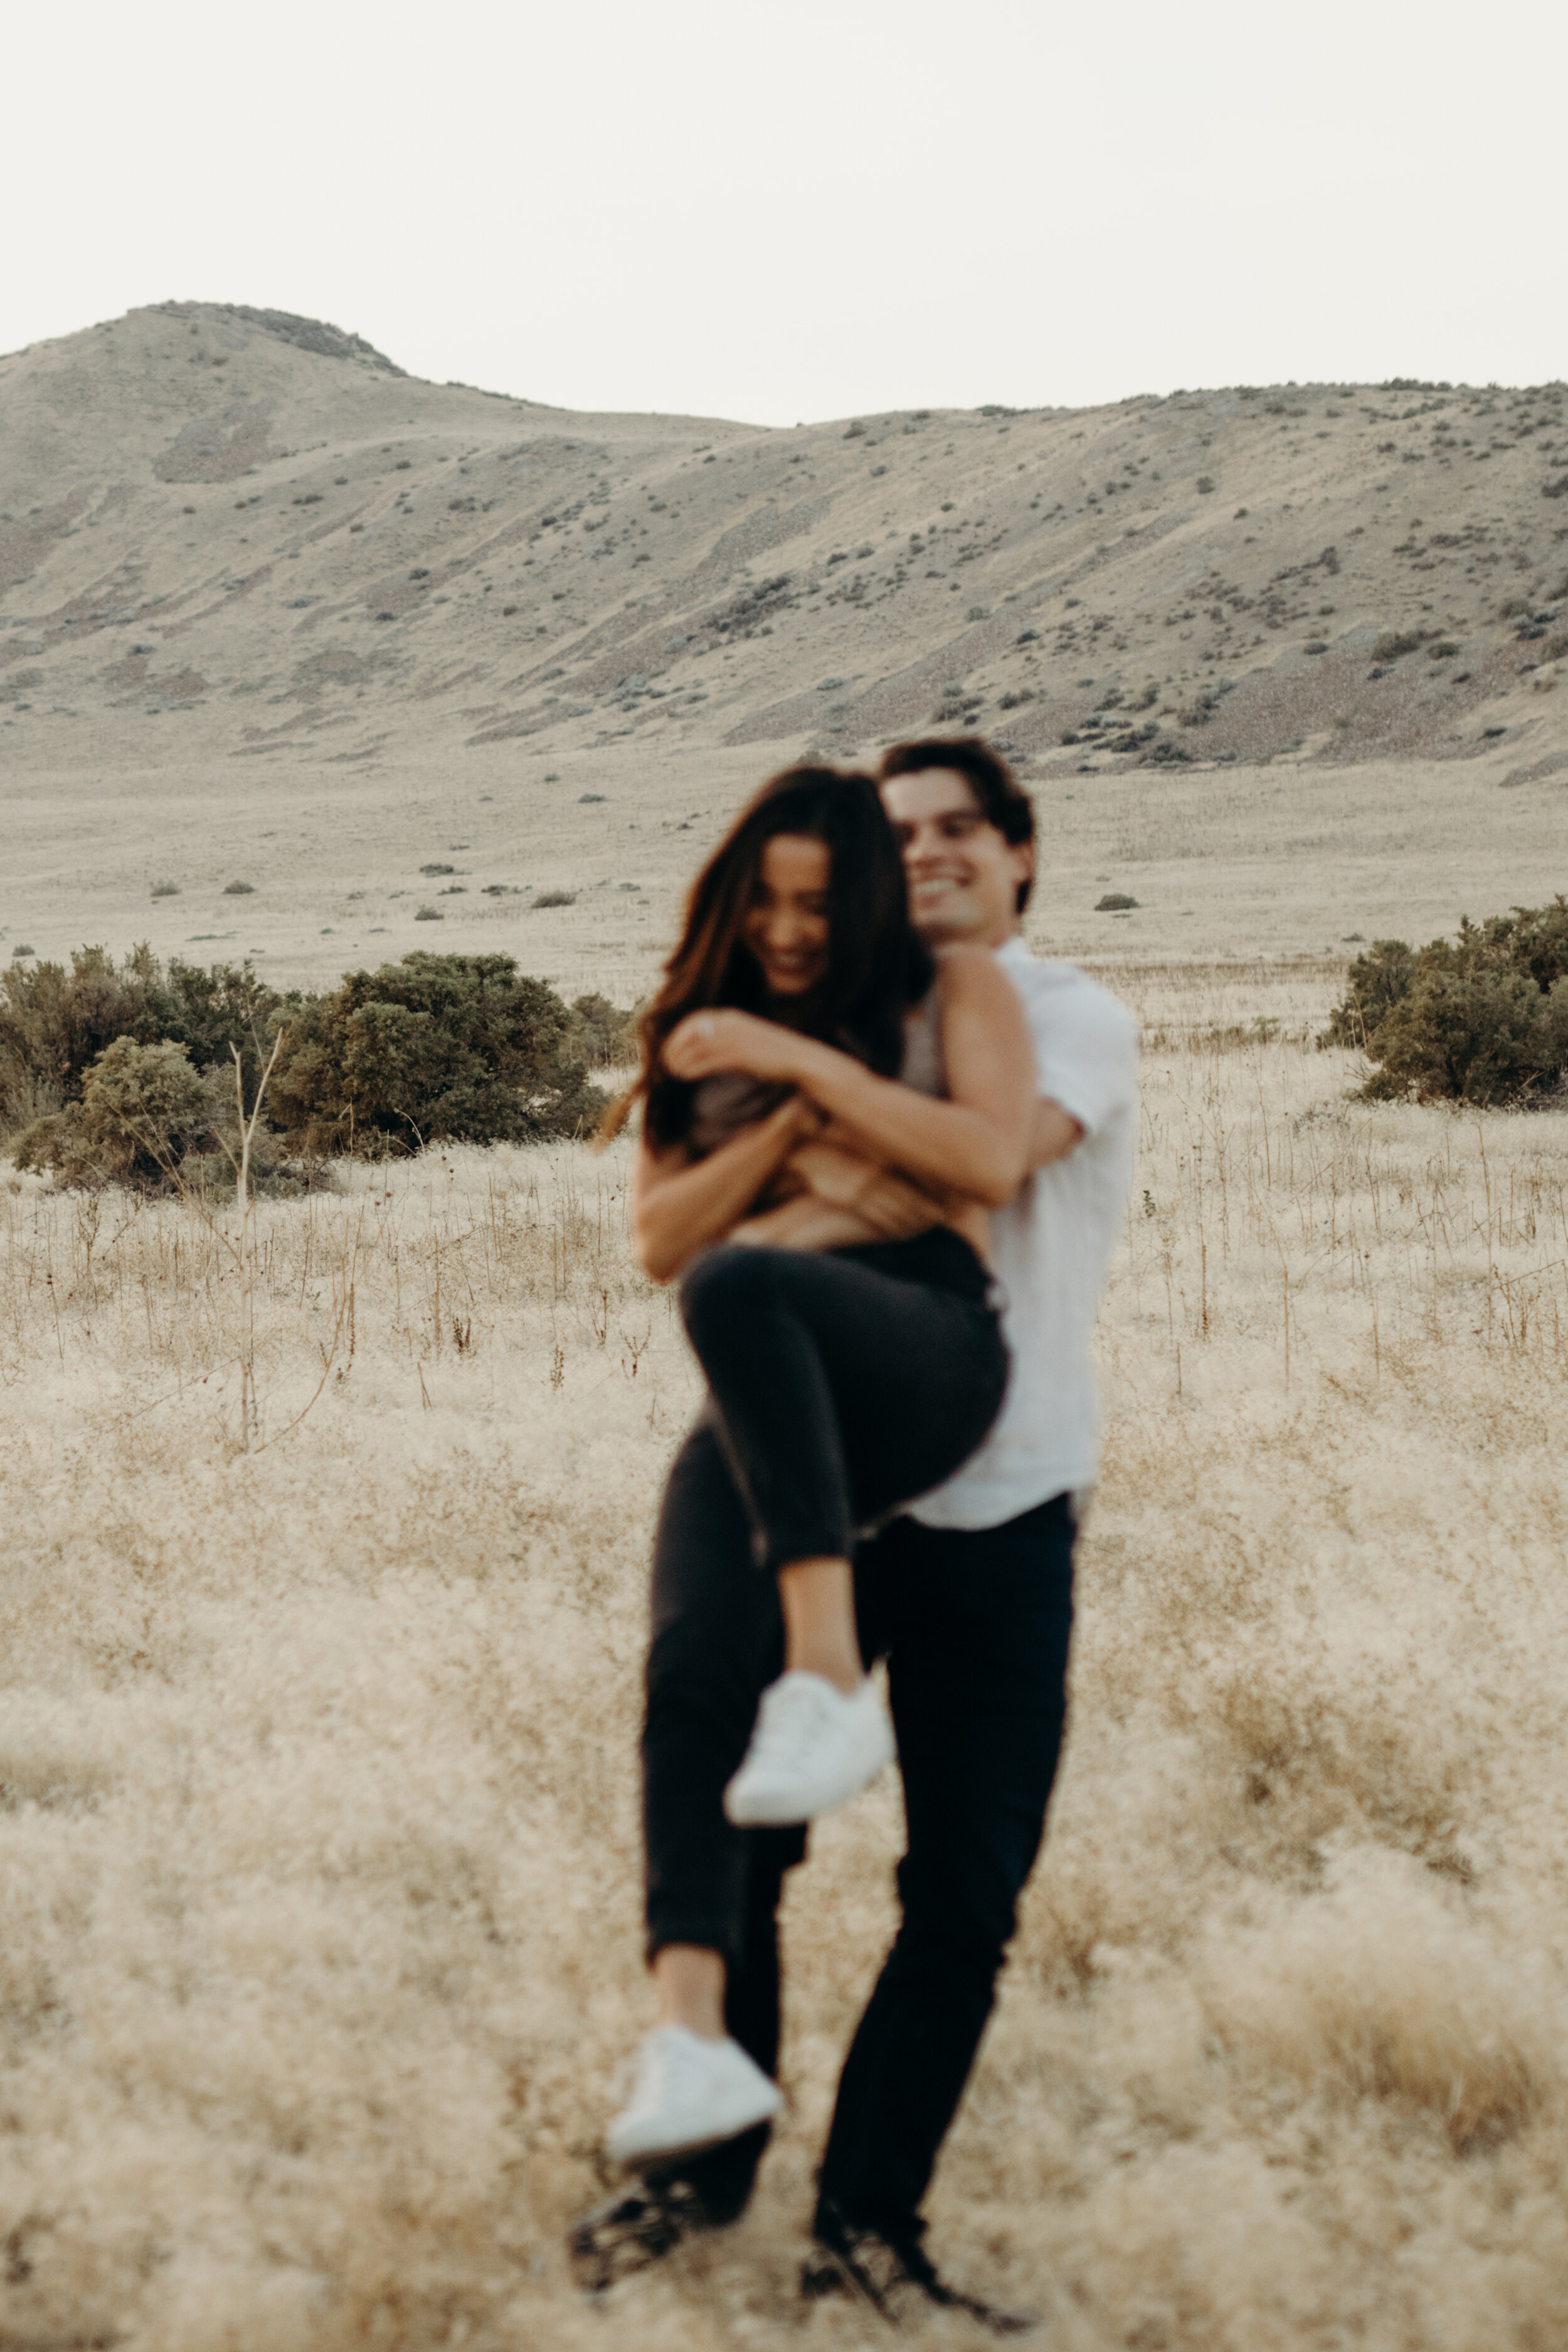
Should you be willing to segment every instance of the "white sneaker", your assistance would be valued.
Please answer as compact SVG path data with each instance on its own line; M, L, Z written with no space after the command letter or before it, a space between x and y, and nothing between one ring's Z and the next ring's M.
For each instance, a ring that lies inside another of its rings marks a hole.
M784 2105L780 2090L733 2040L710 2041L680 2025L666 2025L647 2033L640 2046L632 2095L607 2129L606 2147L613 2160L627 2168L689 2153L730 2138L776 2115Z
M726 1816L736 1825L783 1825L806 1822L847 1801L871 1781L895 1754L893 1736L874 1685L868 1679L849 1696L824 1677L800 1670L786 1673L764 1692L747 1756L723 1794Z

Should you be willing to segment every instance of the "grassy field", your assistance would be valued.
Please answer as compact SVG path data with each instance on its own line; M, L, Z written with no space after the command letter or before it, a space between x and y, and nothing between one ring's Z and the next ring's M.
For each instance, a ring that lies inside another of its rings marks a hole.
M647 1536L663 1469L696 1396L671 1304L632 1265L620 1151L438 1153L257 1214L243 1247L234 1220L0 1178L0 1525L5 1529L0 1745L0 2346L116 2343L163 2352L629 2345L674 2352L797 2343L795 2268L838 2058L889 1933L900 1815L892 1780L824 1825L788 1896L787 2119L745 2222L588 2309L566 2278L562 2226L601 2190L595 2149L616 2069L649 2016L639 1958L636 1749ZM932 2196L933 2246L945 2265L1045 2312L1070 2352L1251 2352L1349 2346L1547 2352L1568 2334L1568 1802L1563 1794L1568 1118L1359 1107L1349 1057L1312 1047L1340 968L1303 960L1108 971L1146 1023L1141 1167L1100 1335L1108 1419L1104 1484L1085 1535L1068 1758L996 2020ZM806 2332L832 2351L881 2339L879 2322L824 2306ZM956 2318L911 2340L967 2342Z

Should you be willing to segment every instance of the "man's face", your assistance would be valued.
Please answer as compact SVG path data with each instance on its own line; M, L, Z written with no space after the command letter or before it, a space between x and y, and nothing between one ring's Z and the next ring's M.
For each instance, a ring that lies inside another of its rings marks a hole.
M955 771L933 769L889 779L880 786L883 803L900 845L909 885L912 919L921 935L935 946L962 940L996 948L1017 929L1016 889L1033 872L1033 845L1011 845L984 814L966 778Z

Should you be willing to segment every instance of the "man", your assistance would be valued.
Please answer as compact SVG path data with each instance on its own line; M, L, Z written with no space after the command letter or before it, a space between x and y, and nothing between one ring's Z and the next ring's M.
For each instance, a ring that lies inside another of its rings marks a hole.
M885 1654L906 1801L907 1851L897 1874L903 1923L847 2057L820 2179L805 2293L851 2292L894 2318L904 2296L962 2308L1003 2328L1016 2323L944 2284L923 2252L920 2206L979 2047L1020 1895L1037 1853L1063 1730L1078 1496L1095 1482L1098 1431L1089 1346L1094 1315L1131 1179L1137 1036L1127 1011L1080 971L1033 958L1019 931L1034 880L1035 813L1002 760L978 739L907 742L888 752L879 770L885 804L901 841L915 923L934 948L962 941L992 947L1022 996L1036 1045L1038 1090L1032 1173L1011 1206L991 1213L992 1249L1014 1361L1010 1392L991 1434L954 1477L863 1547L856 1567L858 1612L866 1660ZM581 2277L600 2285L743 2210L770 2128L764 2122L702 2154L647 2171L642 2189L579 2225L572 2247ZM804 1831L745 1832L745 1948L729 1954L722 2022L732 2039L770 2075L779 2040L776 1911L784 1872L804 1853ZM660 1739L678 1740L683 1626L656 1618L646 1756L657 1779ZM732 1628L737 1688L770 1672L772 1633L752 1610ZM711 1512L740 1511L700 1445L678 1465ZM733 1579L738 1610L755 1587Z
M1136 1028L1125 1008L1074 967L1036 960L1019 930L1034 879L1034 810L999 758L979 740L898 745L880 765L884 802L902 845L915 923L932 947L965 940L992 947L1023 998L1036 1044L1038 1094L1033 1172L1010 1207L991 1213L992 1254L1014 1365L1008 1397L988 1438L952 1479L864 1548L857 1565L858 1600L867 1654L886 1654L906 1804L909 1845L898 1875L903 1923L847 2055L824 2161L808 2285L848 2284L881 2302L899 2281L942 2299L921 2250L919 2207L978 2049L1021 1892L1038 1851L1065 1720L1077 1500L1097 1477L1098 1415L1090 1357L1092 1324L1131 1183L1135 1137Z

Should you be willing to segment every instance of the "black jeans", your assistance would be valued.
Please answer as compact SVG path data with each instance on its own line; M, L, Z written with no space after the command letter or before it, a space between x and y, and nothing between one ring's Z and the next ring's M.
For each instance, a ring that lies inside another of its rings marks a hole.
M941 1483L975 1450L1001 1408L1009 1364L986 1269L967 1242L941 1226L909 1241L822 1253L721 1244L700 1255L681 1279L679 1299L684 1325L708 1380L711 1419L751 1520L752 1559L764 1571L806 1559L849 1557L860 1530Z
M670 1942L715 1948L734 1961L748 1933L747 1841L723 1817L722 1792L746 1751L761 1692L783 1665L782 1629L774 1576L752 1572L813 1557L852 1556L857 1529L941 1482L972 1453L1000 1408L1008 1362L984 1268L969 1245L947 1230L909 1243L827 1255L721 1246L697 1259L680 1284L681 1312L711 1386L707 1408L669 1473L656 1534L643 1761L649 1958Z
M994 1984L1016 1925L1016 1903L1038 1853L1063 1736L1073 1607L1074 1518L1065 1494L992 1530L952 1532L899 1519L867 1550L856 1575L862 1646L868 1658L886 1654L906 1813L906 1851L897 1871L902 1923L847 2057L818 2183L846 2217L898 2232L913 2227L942 2141L958 2107L993 2005Z
M855 1568L862 1648L868 1663L885 1654L906 1797L907 1850L897 1874L904 1921L846 2061L821 2188L851 2218L900 2231L911 2227L983 2034L1019 1895L1037 1853L1062 1735L1072 1610L1074 1524L1064 1496L995 1529L953 1534L900 1517L862 1548ZM722 1818L721 1790L746 1745L761 1690L778 1674L784 1643L774 1580L744 1573L751 1527L712 1427L698 1425L671 1471L656 1552L644 1757L650 1954L669 1941L691 1942L725 1954L728 2029L770 2074L777 2065L779 1980L776 1916L784 1873L805 1854L805 1830L736 1831ZM742 2210L769 2134L766 2125L677 2168L722 2220Z

